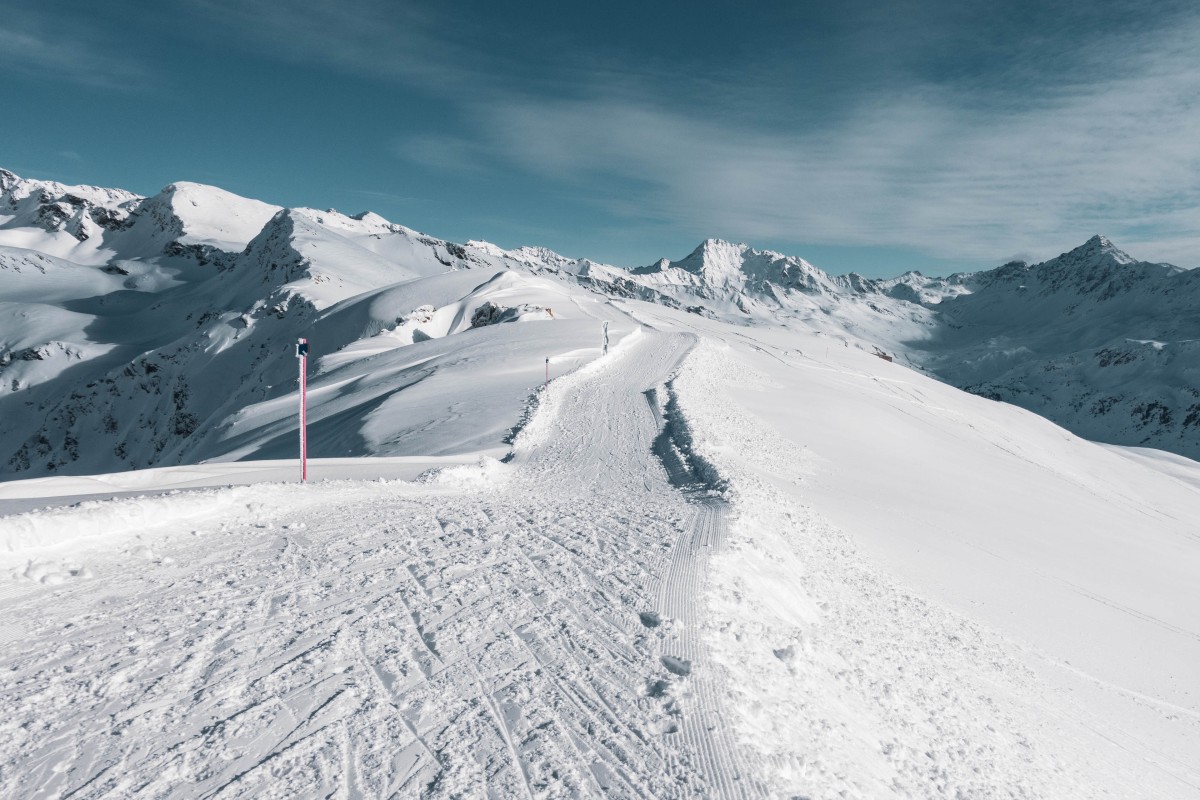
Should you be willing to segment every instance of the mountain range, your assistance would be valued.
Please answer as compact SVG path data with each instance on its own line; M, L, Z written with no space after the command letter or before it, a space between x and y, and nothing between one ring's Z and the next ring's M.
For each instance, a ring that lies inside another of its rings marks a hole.
M118 190L25 179L0 169L0 475L10 478L97 472L214 460L286 457L294 453L296 382L292 345L300 335L311 339L315 363L310 380L310 451L314 456L444 454L501 447L512 431L478 409L509 408L515 424L547 371L568 369L598 345L600 333L582 307L634 298L656 302L736 325L764 325L815 331L831 346L871 350L976 394L1025 407L1091 440L1157 448L1200 460L1200 270L1137 261L1101 235L1043 264L1011 263L986 271L931 278L912 271L891 280L831 275L803 259L710 238L685 258L630 270L533 248L506 250L485 242L453 243L419 233L373 214L282 208L195 183L174 183L150 198ZM470 371L472 387L447 408L445 392ZM552 341L541 327L506 323L557 319Z

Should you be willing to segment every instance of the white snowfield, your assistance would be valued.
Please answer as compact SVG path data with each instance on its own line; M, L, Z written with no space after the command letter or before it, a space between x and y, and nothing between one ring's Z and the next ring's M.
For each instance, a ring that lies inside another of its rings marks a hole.
M90 478L55 478L0 484L0 654L0 797L509 797L1200 798L1200 464L1090 444L1027 412L963 393L827 335L731 326L640 302L581 304L565 328L570 345L605 318L617 322L609 355L578 349L532 406L511 446L443 459L348 459L314 463L312 484L286 483L285 462L210 464ZM513 427L509 401L471 405L476 431ZM382 369L403 370L403 348L380 348ZM528 355L533 345L505 333L503 352ZM330 381L358 360L324 365ZM509 327L551 333L557 321ZM428 382L430 396L457 388Z

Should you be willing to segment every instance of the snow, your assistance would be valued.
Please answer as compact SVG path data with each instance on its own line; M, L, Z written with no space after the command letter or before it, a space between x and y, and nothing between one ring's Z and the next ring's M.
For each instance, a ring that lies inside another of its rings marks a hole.
M299 473L296 459L207 463L87 476L64 476L0 482L0 514L12 515L46 507L57 508L83 502L133 496L146 497L189 489L213 488L294 481ZM309 459L309 473L311 481L384 480L414 480L424 473L450 466L476 463L482 454L467 453L451 456L421 456L338 458Z
M176 182L164 188L161 193L148 202L161 202L169 206L171 213L180 220L182 231L180 241L186 244L206 244L222 250L237 252L244 248L274 215L280 211L280 207L236 195L216 187L189 182Z
M86 793L273 792L460 795L597 794L671 795L682 784L700 790L707 778L702 766L660 734L673 725L666 689L651 698L646 687L673 681L656 636L649 638L637 612L654 608L656 568L688 509L659 472L637 469L656 427L639 389L658 381L686 347L686 340L642 337L608 355L609 369L586 368L556 382L535 420L516 441L511 466L484 466L473 476L457 466L424 482L258 486L248 505L244 489L228 489L206 519L186 519L195 535L152 527L118 533L106 542L111 549L57 554L68 577L38 584L20 575L18 586L40 592L91 590L104 580L124 583L110 601L83 609L66 597L30 620L14 655L18 674L43 674L52 681L5 685L39 709L42 721L79 718L81 735L35 745L27 738L43 725L0 724L0 752L35 749L43 766L4 773L8 792L63 791L87 782ZM39 656L68 618L101 672L94 679L60 669L75 659ZM31 574L49 576L47 548L27 545L24 552L42 559ZM611 412L613 425L581 429L578 421ZM95 737L110 728L113 712L122 735ZM607 453L606 470L585 454ZM148 685L148 691L126 695L129 683ZM63 513L94 515L93 507Z
M729 328L694 316L629 301L613 316L640 321L608 354L555 379L513 442L509 463L464 456L414 480L415 460L315 462L312 472L332 479L304 486L277 482L286 464L211 464L92 478L51 478L5 485L5 499L125 495L0 518L7 582L0 594L10 623L0 690L11 713L0 728L6 795L85 788L83 794L323 794L742 796L993 797L1193 796L1200 779L1188 756L1200 739L1200 715L1190 678L1197 654L1197 606L1191 584L1200 550L1190 523L1166 510L1196 508L1197 487L1081 440L1026 412L973 397L851 347L815 358L823 337ZM992 486L1006 486L1020 502L995 497Z
M1198 786L1194 758L1200 719L1194 664L1200 663L1200 601L1194 589L1200 554L1193 518L1180 510L1200 507L1198 488L1163 478L1029 414L972 397L852 349L833 350L830 360L800 356L795 338L772 342L764 335L754 348L736 340L699 347L676 384L701 451L733 483L736 554L717 561L712 603L733 621L716 625L712 637L739 687L731 707L744 711L743 738L773 760L785 791L847 791L853 796L923 796L932 775L970 796L990 796L998 774L1011 790L1033 796L1189 796ZM931 721L919 748L891 732L915 719ZM1155 766L1132 781L1109 763L1125 764L1129 752ZM980 761L961 759L964 740L987 762L985 782L975 783ZM1002 740L1017 731L1025 746L1014 753ZM1003 729L993 715L1003 708Z
M495 319L554 323L564 346L547 352L531 331L514 350L495 342L513 368L524 358L527 372L491 398L505 405L510 419L526 405L539 361L588 348L593 335L571 309L593 305L597 297L639 298L741 326L785 328L883 352L981 395L1021 404L1096 440L1169 449L1193 457L1200 442L1200 409L1192 390L1200 334L1190 328L1199 273L1137 262L1100 237L1041 265L1010 264L990 272L934 279L911 272L892 281L830 276L803 259L710 239L684 259L629 271L528 246L507 251L484 242L454 245L372 215L276 207L200 184L176 182L154 197L31 181L7 174L2 202L15 212L0 228L0 275L7 289L0 320L0 430L5 470L21 477L280 456L291 384L285 355L297 335L309 338L328 375L316 375L315 396L327 404L314 453L323 457L444 454L452 451L413 431L469 424L468 416L432 401L397 427L392 396L414 385L461 379L480 359L442 361L449 351L478 338L461 330L479 308L491 302ZM507 425L476 428L446 445L463 452L502 447ZM416 355L435 353L437 375L422 373ZM376 359L385 361L390 383L367 376ZM518 285L483 287L502 273ZM609 317L594 308L583 313L598 325ZM454 329L457 339L434 346Z
M537 249L446 243L373 215L272 207L195 184L174 184L155 198L42 184L0 173L8 214L0 225L0 438L17 449L0 502L0 797L384 796L517 797L1186 798L1200 796L1200 647L1199 464L1179 454L1091 443L1028 411L965 393L922 372L930 353L965 370L1015 371L1046 393L1067 369L1044 370L1045 343L1108 365L1076 369L1071 380L1156 391L1188 379L1195 355L1184 317L1169 336L1160 330L1188 300L1189 274L1132 260L1100 236L1052 262L945 279L830 277L803 260L710 239L686 259L630 272ZM294 338L310 338L310 483L297 483ZM1162 309L1118 330L1116 297L1129 309ZM1057 341L1042 330L1058 314Z

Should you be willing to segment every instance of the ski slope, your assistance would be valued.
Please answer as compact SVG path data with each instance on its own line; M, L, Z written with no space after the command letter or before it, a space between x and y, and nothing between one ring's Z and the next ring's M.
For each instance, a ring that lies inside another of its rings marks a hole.
M1200 796L1200 698L1195 664L1200 663L1196 463L1089 444L1023 410L967 395L825 335L733 327L637 301L612 302L591 313L622 322L608 356L582 358L538 396L503 462L493 450L448 462L394 459L316 463L332 479L303 486L278 482L283 463L261 464L258 484L248 464L213 464L93 478L57 478L6 484L0 521L1 676L0 793L6 797L898 797L1184 798Z

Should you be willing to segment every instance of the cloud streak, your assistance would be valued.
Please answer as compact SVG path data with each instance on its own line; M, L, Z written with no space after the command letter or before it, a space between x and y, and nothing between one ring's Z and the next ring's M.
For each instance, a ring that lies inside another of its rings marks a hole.
M423 87L431 91L462 91L477 75L471 54L464 49L465 26L453 24L430 7L411 2L387 2L383 0L358 0L352 9L320 0L288 0L259 4L228 0L184 0L184 6L201 18L216 22L231 39L239 40L251 50L267 52L282 60L296 62L317 62L353 75Z
M941 257L987 260L1016 251L1054 253L1098 231L1137 240L1140 255L1200 265L1200 63L1192 44L1200 39L1200 27L1193 24L1153 43L1127 42L1110 56L1120 63L1115 75L1099 81L1028 87L1024 101L997 103L985 89L927 84L861 98L856 110L837 123L801 133L766 130L747 120L697 116L684 109L598 93L586 102L518 97L477 109L493 157L508 157L548 179L571 183L612 213L635 217L646 211L702 236L713 233L751 239L843 245L900 245ZM592 187L607 185L620 190L595 192Z
M135 60L111 54L108 48L69 33L45 34L39 31L15 27L11 18L8 23L0 23L0 65L8 73L69 82L106 89L134 89L150 77L144 66Z

